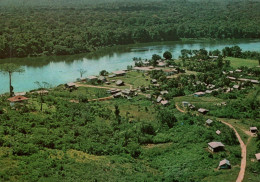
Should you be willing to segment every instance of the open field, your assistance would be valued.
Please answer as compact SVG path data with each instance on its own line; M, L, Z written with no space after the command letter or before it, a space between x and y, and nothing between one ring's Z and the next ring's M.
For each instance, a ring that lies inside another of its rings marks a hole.
M229 60L230 60L231 64L232 67L237 68L242 66L246 66L251 68L254 67L258 66L259 65L258 60L247 59L237 58L232 57L228 57L224 59Z

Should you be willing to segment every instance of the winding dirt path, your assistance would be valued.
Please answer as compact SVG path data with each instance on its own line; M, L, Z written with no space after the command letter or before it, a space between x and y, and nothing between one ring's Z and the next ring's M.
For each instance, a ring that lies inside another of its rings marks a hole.
M236 182L241 182L243 181L246 167L246 162L247 150L246 146L240 136L235 128L230 124L222 120L220 120L222 123L228 126L233 129L239 141L241 149L241 162L240 171L238 176L236 180Z
M236 182L242 182L244 178L246 166L247 149L246 146L240 136L235 128L230 124L218 118L218 120L219 120L224 124L228 126L233 129L240 144L241 152L241 160L240 171L236 180ZM177 110L183 113L185 112L184 110L180 109L181 108L177 105L179 104L175 104ZM251 134L250 137L248 140L252 139L251 138ZM247 132L246 131L242 131L245 132L247 135Z

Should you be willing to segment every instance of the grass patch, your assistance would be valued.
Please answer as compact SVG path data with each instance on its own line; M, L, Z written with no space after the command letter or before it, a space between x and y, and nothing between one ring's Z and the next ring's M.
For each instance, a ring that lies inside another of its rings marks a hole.
M231 67L236 68L243 66L251 67L255 67L259 65L258 60L246 59L241 58L227 57L226 60L230 60L231 64Z

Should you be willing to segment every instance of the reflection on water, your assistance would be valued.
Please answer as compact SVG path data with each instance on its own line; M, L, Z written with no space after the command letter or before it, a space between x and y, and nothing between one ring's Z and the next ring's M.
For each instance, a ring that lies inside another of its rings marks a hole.
M132 57L140 57L146 59L151 58L153 54L159 54L162 56L163 52L168 51L173 53L174 58L178 58L182 49L196 49L205 48L208 50L222 49L227 46L231 46L236 45L240 46L243 50L260 51L260 40L236 40L234 41L193 41L171 42L165 42L129 45L125 46L117 46L110 48L106 48L92 53L69 56L54 56L35 58L24 58L14 59L16 58L0 60L0 64L11 62L24 66L25 72L21 74L15 73L13 76L13 84L15 92L26 91L36 88L35 81L46 81L55 86L64 83L76 80L80 75L77 69L82 68L87 69L85 76L98 74L102 70L112 71L126 68L129 65L133 64ZM0 74L0 93L8 92L8 76L6 75Z

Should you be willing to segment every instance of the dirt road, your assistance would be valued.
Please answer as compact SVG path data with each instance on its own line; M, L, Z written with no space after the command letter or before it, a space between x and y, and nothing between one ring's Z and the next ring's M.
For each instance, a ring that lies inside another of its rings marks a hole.
M246 146L240 136L235 128L230 124L220 119L217 120L219 120L224 124L228 126L233 129L240 144L241 152L241 160L240 171L238 176L236 180L236 182L241 182L243 181L246 167L246 162L247 150ZM177 104L175 105L177 110L183 113L185 112L184 110L180 109L180 108ZM245 130L244 132L246 132ZM250 138L249 139L250 141Z

